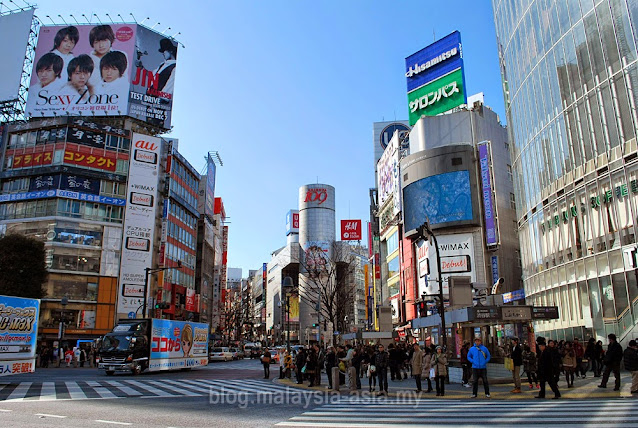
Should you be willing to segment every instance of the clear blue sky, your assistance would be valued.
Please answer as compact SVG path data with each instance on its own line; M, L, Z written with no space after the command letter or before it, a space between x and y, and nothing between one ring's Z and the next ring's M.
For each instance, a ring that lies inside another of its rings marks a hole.
M405 57L453 31L461 31L468 95L484 91L486 103L505 121L491 0L414 0L329 0L312 2L296 0L133 1L85 2L62 0L41 0L36 15L49 25L46 15L72 22L71 13L81 22L83 13L95 23L94 13L108 23L107 12L116 20L118 12L126 21L132 20L130 13L145 24L175 36L186 46L179 51L171 136L180 140L180 152L201 172L207 151L219 151L225 166L218 168L216 195L223 198L230 224L228 266L243 268L243 275L269 261L271 252L285 244L285 213L298 206L298 187L319 181L336 187L336 219L368 219L369 205L368 188L374 187L372 122L407 118L408 113L404 65Z

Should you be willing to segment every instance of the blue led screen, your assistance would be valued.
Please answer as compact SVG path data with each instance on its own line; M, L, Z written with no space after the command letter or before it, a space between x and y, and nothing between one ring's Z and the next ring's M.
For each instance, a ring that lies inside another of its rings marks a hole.
M424 178L409 185L403 190L404 218L404 227L406 231L415 229L428 219L430 225L468 220L473 220L473 214L469 170L458 171L440 174Z

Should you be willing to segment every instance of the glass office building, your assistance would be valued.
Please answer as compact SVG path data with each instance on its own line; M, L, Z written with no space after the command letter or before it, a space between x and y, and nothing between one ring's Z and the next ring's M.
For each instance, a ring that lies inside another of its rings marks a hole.
M595 337L602 338L613 332L623 339L635 335L630 333L638 321L638 290L636 268L636 241L638 209L638 155L636 142L638 79L636 44L638 33L638 1L631 0L492 0L510 136L517 199L516 203L525 289L529 302L538 305L559 305L561 319L537 323L537 334L563 339Z

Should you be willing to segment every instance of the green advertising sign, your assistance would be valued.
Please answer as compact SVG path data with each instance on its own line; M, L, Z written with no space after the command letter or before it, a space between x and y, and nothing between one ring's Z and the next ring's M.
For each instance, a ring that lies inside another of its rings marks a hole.
M465 89L463 83L463 74L462 67L452 72L420 87L408 93L409 107L409 122L412 127L419 120L421 116L432 116L449 111L462 104L466 103Z

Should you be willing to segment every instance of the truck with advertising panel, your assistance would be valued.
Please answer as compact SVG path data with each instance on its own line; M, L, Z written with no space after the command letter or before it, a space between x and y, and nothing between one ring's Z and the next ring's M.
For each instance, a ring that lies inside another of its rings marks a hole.
M34 372L36 365L36 348L40 307L40 300L0 295L0 376Z
M137 374L147 371L173 370L188 369L208 364L208 325L203 323L160 319L124 319L119 321L112 331L101 338L98 349L98 369L104 371L108 375L112 375L117 372L125 372Z

